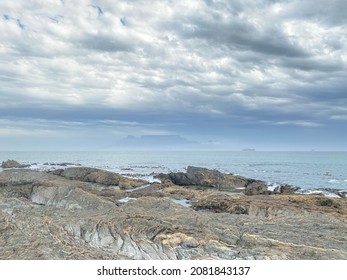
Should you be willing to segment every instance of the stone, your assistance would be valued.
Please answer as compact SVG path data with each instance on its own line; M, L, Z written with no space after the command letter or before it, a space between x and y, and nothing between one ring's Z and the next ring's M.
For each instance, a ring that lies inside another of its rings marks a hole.
M10 168L24 168L29 166L31 165L25 165L18 162L14 160L6 160L8 161L3 161L1 167L5 169Z
M254 182L246 186L244 190L244 194L249 195L268 195L272 193L268 188L268 186L264 184L259 184L256 182Z
M222 259L226 260L265 259L347 259L347 200L343 198L331 198L324 200L322 195L262 195L226 194L215 188L196 189L184 186L157 184L148 188L132 192L124 190L114 189L111 186L80 180L88 176L88 172L78 179L61 176L50 173L27 170L9 169L0 173L0 259L39 259L106 260L129 259L133 260ZM171 199L176 197L191 199L192 207L185 207L175 203ZM133 195L137 198L118 204L114 201Z
M170 180L174 184L182 186L199 186L209 188L214 188L219 190L236 191L241 191L247 186L251 184L256 184L266 186L265 182L260 181L246 178L241 176L229 174L224 174L217 170L212 170L204 168L198 167L188 166L186 173L181 172L165 174L159 174L158 177L164 183Z
M79 180L79 181L95 183L111 186L118 186L123 189L129 189L138 187L149 183L145 180L135 179L129 178L116 173L99 169L86 167L71 167L64 169L59 169L52 172L53 174L57 175L73 180Z
M81 189L74 186L63 184L61 185L50 182L47 184L41 184L33 187L30 196L31 201L38 204L48 206L52 206L60 208L73 209L87 209L91 208L98 209L110 209L116 205L110 201L104 200Z
M297 187L291 185L285 184L283 184L279 186L274 189L273 193L278 194L294 194L301 188Z

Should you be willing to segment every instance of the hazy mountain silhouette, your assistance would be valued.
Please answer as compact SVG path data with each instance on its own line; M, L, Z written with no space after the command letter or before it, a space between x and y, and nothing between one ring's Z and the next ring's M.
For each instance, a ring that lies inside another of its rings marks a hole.
M199 143L192 141L190 141L183 137L178 135L145 135L138 137L132 136L130 135L122 139L117 142L117 147L122 148L128 148L151 149L159 149L166 148L170 149L181 148L193 148L199 145Z

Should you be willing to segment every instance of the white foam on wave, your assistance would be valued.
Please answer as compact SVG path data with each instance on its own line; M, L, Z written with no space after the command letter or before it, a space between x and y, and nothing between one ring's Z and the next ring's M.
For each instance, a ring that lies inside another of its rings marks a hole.
M332 180L327 181L332 184L336 184L339 183L339 180L335 179L330 179Z
M275 183L268 183L267 185L267 189L270 191L275 191L276 188L280 186L279 184Z
M44 163L46 164L38 163L33 163L35 164L31 164L27 167L23 168L20 169L27 169L37 171L52 171L58 169L65 169L71 167L80 167L80 165L76 164L68 164L64 163L62 164L56 163L58 164L52 163Z
M146 181L150 183L160 183L161 181L153 176L154 175L138 174L132 174L120 173L116 171L112 170L111 172L115 172L121 174L123 176L134 179L141 179Z
M327 197L340 198L340 196L334 193L328 191L322 190L310 190L301 189L295 193L302 194L313 195L317 194L318 195L323 195Z

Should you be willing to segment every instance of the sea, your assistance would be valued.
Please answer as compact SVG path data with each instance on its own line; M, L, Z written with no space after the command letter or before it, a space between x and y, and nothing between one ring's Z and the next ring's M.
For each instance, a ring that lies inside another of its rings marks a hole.
M82 166L93 167L120 173L127 176L146 179L150 181L155 181L154 176L159 173L185 171L188 166L195 166L218 170L225 173L229 173L266 181L270 187L282 184L287 184L299 187L305 190L323 188L347 190L347 152L323 152L319 151L297 152L244 151L65 151L0 151L0 162L8 159L12 159L24 164L30 164L28 168L36 170L47 170L61 168L65 166Z

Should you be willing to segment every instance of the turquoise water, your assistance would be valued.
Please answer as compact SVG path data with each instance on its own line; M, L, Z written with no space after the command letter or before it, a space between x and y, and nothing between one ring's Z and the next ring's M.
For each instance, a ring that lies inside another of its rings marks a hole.
M33 167L39 169L45 167L43 163L70 163L99 168L142 177L151 176L156 173L183 171L189 165L204 167L266 181L272 184L288 183L303 188L332 188L347 189L347 152L271 152L249 151L238 152L234 151L133 151L91 152L0 152L0 161L14 159L22 163L37 163Z

